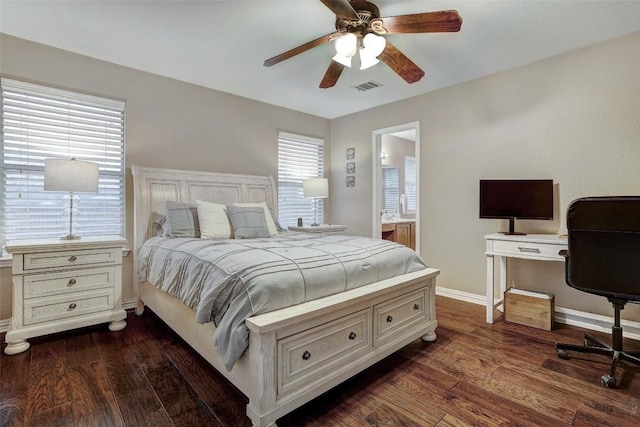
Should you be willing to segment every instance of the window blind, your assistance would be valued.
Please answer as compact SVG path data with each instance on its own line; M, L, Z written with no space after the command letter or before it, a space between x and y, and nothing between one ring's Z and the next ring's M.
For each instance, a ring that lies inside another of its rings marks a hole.
M407 213L413 214L416 213L417 205L417 176L416 157L405 156L405 192L407 203Z
M324 165L324 140L283 132L279 132L278 137L278 217L280 224L284 227L297 224L297 219L302 217L304 225L309 225L313 223L314 209L317 209L317 221L323 224L324 212L324 206L323 199L304 198L303 191L303 179L323 177Z
M0 242L3 246L7 240L31 238L56 238L68 233L69 215L65 209L63 192L44 191L44 160L50 158L68 159L72 158L99 163L99 193L79 193L79 204L74 207L74 233L82 236L103 235L124 235L124 126L125 106L123 102L2 78L0 82L2 101L2 146L0 162L2 166L2 189Z
M391 213L395 213L397 206L399 195L399 169L396 167L382 167L382 210Z

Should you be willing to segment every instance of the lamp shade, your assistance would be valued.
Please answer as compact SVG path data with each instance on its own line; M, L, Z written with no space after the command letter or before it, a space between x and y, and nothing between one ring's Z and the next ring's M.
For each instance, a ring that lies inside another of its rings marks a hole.
M80 161L73 159L45 159L45 169L44 190L49 191L82 192L89 192L94 193L98 192L98 176L99 172L97 163L84 161Z
M313 178L311 179L307 179L303 181L303 189L304 197L327 198L329 194L328 191L328 178Z

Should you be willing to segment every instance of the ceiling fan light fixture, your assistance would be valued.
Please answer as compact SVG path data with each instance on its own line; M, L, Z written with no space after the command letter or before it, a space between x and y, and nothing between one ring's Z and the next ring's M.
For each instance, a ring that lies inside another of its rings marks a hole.
M356 35L352 33L348 33L336 39L335 44L336 54L333 58L333 60L345 66L351 67L351 58L356 54L357 50L358 39Z
M361 62L360 70L364 70L369 68L379 63L380 62L373 53L370 48L365 47L360 49L360 64Z
M384 50L386 46L386 39L373 33L369 33L364 36L363 41L363 47L371 51L370 55L374 57L378 57Z

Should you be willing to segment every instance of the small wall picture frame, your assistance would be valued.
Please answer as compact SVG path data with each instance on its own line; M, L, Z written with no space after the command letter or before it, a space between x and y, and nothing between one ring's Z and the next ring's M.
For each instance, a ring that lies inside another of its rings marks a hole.
M346 153L346 160L355 159L355 148L347 148Z
M347 162L346 165L346 173L349 174L355 174L356 172L356 166L355 162Z
M346 177L346 187L355 187L355 176L351 175L347 176Z

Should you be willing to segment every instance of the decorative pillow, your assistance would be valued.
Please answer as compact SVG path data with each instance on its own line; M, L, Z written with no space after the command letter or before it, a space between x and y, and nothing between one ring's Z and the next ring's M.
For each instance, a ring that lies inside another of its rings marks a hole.
M226 206L233 226L234 235L236 239L260 238L271 237L271 234L267 224L265 212L264 208L260 207L252 207Z
M260 207L264 209L266 222L269 230L270 236L277 236L278 232L278 228L275 221L271 211L269 207L266 202L254 203L239 203L237 202L232 205L240 207ZM266 213L269 213L268 216Z
M232 229L225 205L198 200L197 201L197 212L200 224L201 232L201 238L206 239L229 239L233 237Z
M165 206L165 213L166 219L163 225L165 236L175 238L181 237L200 238L200 227L198 219L197 209L195 205L168 201Z

